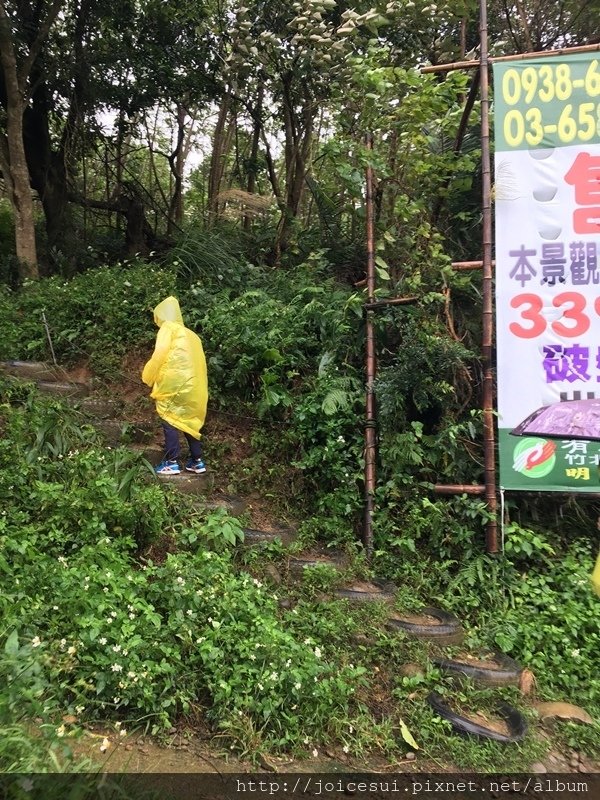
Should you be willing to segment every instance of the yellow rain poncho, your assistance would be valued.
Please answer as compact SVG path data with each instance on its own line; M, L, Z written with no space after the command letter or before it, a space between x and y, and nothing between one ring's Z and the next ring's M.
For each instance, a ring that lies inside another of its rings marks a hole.
M596 565L591 577L592 585L596 593L600 598L600 553L597 559Z
M152 387L151 397L156 401L156 409L159 416L174 427L198 439L205 420L208 394L206 361L201 341L197 335L184 326L178 300L172 296L162 301L154 310L154 321L159 326L154 353L143 369L142 379L145 384Z

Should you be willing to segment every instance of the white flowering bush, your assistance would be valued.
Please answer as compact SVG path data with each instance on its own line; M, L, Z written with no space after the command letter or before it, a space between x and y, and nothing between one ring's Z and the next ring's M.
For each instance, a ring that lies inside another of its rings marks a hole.
M227 549L217 552L204 549L215 536L214 528L221 518L209 519L206 536L199 522L182 524L175 513L170 520L163 491L144 482L143 465L130 463L125 456L76 441L76 427L60 440L37 435L48 420L57 425L55 404L1 391L0 419L5 435L0 444L0 469L0 570L5 573L7 590L0 601L0 627L5 646L26 656L41 699L48 692L62 708L78 718L105 719L112 716L151 720L157 729L171 724L178 714L201 711L243 748L249 730L270 746L289 748L324 735L328 729L347 723L364 669L341 665L334 651L296 637L281 622L276 596L258 579L237 570ZM197 550L170 554L158 565L142 557L140 548L163 532L174 531L178 525ZM137 476L126 483L122 478L133 469Z

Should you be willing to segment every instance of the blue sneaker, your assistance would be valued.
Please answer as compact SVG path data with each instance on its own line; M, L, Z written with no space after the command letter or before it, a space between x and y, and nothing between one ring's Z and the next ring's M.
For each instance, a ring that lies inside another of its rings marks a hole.
M181 473L180 467L177 461L167 460L163 460L155 469L155 473L158 475L177 475Z
M197 474L202 474L206 472L206 467L202 459L190 459L185 466L185 471Z

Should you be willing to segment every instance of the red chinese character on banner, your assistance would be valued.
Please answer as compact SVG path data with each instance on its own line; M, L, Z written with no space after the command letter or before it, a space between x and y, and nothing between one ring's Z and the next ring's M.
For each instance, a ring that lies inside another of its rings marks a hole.
M575 187L575 199L577 204L586 207L575 209L573 216L574 231L579 234L600 234L600 156L593 156L586 152L581 152L577 156L569 171L564 177L567 182Z

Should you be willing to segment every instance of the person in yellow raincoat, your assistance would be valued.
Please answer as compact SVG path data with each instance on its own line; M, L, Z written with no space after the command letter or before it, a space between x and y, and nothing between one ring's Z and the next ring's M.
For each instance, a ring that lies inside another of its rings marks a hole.
M600 597L600 553L597 558L596 564L593 572L591 578L592 585L594 590L596 594Z
M156 409L164 430L165 444L164 460L156 468L157 475L172 475L181 473L179 463L180 450L179 431L183 432L189 446L190 456L185 466L185 471L197 474L206 472L200 438L206 415L208 388L206 361L201 340L195 333L185 327L178 300L172 295L161 302L154 310L154 321L159 328L153 355L143 368L142 381L153 389L150 396L156 401Z

